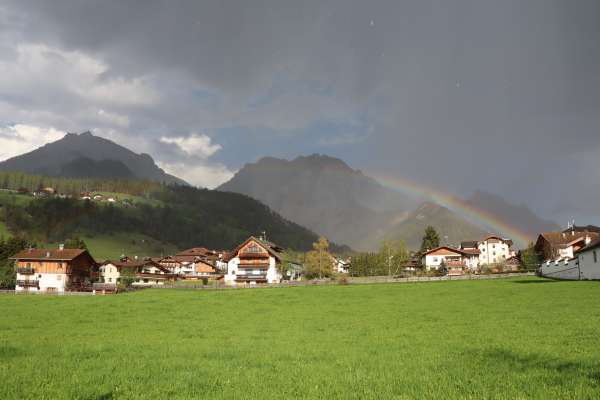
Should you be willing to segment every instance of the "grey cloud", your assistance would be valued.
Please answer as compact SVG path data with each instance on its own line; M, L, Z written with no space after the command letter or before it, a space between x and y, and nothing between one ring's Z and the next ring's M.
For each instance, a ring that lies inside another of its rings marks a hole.
M248 135L264 128L277 142L289 135L299 135L316 121L329 120L340 122L362 117L366 132L351 132L352 137L364 138L352 148L345 146L344 158L361 169L391 171L465 196L479 188L497 192L514 201L526 202L549 217L566 215L575 210L599 223L598 216L584 202L600 194L598 174L580 174L591 164L581 147L599 150L600 71L600 3L592 0L557 0L360 1L93 1L57 0L50 2L21 0L6 2L0 13L0 48L5 48L0 63L9 63L16 58L15 43L40 43L58 51L80 53L107 66L106 70L82 86L89 88L108 82L124 81L124 90L141 81L146 91L158 94L155 103L120 104L66 90L64 81L37 81L34 96L23 86L0 85L0 120L46 124L64 129L87 123L105 132L143 137L165 162L174 162L180 155L157 141L163 136L185 136L193 132L209 132L214 143L220 143L218 130L236 128ZM563 185L566 179L586 196L563 199L559 191L546 188ZM322 152L328 152L344 135L325 131L314 146L324 145ZM194 90L208 91L215 96L204 100L194 96ZM264 98L264 104L251 107L256 98ZM547 190L551 195L539 197L541 190Z

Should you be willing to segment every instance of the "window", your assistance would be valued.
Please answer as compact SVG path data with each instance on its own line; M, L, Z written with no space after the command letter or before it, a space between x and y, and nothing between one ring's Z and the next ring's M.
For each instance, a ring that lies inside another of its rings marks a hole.
M112 283L112 278L108 278L108 282L111 283Z
M595 249L593 252L593 255L594 263L597 263L597 253Z
M438 258L437 257L433 257L432 261L435 263L439 262L438 261Z
M62 281L62 275L58 275L56 276L57 280L56 278L57 281Z

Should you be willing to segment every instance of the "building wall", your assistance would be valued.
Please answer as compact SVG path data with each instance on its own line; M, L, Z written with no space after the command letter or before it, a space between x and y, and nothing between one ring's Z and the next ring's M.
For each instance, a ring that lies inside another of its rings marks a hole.
M499 240L486 240L479 243L478 247L480 251L479 260L479 265L486 265L491 264L500 263L511 257L511 253L510 246L506 242Z
M449 260L456 259L458 258L460 261L464 261L462 256L459 254L452 254L448 252L448 254L441 254L435 253L429 254L425 256L425 265L428 270L437 269L439 268L443 259L447 264Z
M590 250L579 253L579 264L581 272L581 279L590 280L600 280L600 248Z
M237 281L237 275L243 275L254 270L251 268L239 268L240 261L240 257L234 257L228 262L227 273L224 277L224 282L231 284ZM279 283L281 280L281 276L277 268L277 263L275 257L269 257L269 266L266 273L267 281L269 283ZM243 271L243 273L239 273Z
M27 275L17 274L16 280L26 280L37 281L39 285L39 289L36 287L26 287L16 286L15 291L29 291L33 292L42 291L51 291L64 292L68 283L69 278L67 274L51 273L36 273L32 275Z
M542 276L555 279L575 280L579 280L580 276L578 260L576 257L571 259L556 261L544 262L541 266L540 271Z
M103 280L104 283L117 283L119 278L120 278L120 273L117 267L112 264L107 264L100 267L100 275Z

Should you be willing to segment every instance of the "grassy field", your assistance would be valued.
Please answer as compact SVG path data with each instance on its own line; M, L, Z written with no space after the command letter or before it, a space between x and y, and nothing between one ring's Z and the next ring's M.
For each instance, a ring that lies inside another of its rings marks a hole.
M102 297L0 296L0 398L95 399L126 398L297 398L443 398L537 398L600 398L600 282L560 282L522 278L509 280L232 290L226 291L154 290Z

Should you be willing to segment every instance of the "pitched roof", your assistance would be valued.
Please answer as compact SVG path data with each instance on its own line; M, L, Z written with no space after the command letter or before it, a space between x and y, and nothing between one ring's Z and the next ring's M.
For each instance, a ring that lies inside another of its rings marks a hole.
M224 256L224 261L227 262L233 258L240 250L243 247L250 241L254 241L260 245L279 261L281 260L281 254L284 249L280 247L271 242L251 236L233 250Z
M479 249L461 249L463 253L464 253L468 255L479 255L481 253Z
M540 236L550 243L552 246L566 245L579 239L589 236L593 239L599 238L600 234L593 232L588 232L570 231L570 233L564 232L545 232L540 234Z
M580 226L575 225L573 226L562 231L562 232L567 233L572 231L579 232L591 232L600 233L600 227L594 225L590 225Z
M170 272L169 270L161 265L157 262L151 259L144 259L140 260L136 260L116 261L111 261L109 260L104 262L104 265L110 264L114 265L118 269L124 268L128 268L139 269L148 266L152 266L160 269L166 272Z
M176 254L179 256L206 256L211 255L215 252L213 251L203 247L196 247L188 249L187 249Z
M432 253L442 249L446 249L452 252L454 252L460 254L466 254L464 250L458 249L448 246L440 246L438 247L433 249L426 252L421 255L424 256L425 256Z
M86 249L62 249L64 250L56 249L26 249L14 255L9 259L18 260L41 260L64 261L71 261L85 253L93 260L93 259Z
M600 238L596 239L591 242L586 246L576 251L576 253L580 253L586 251L592 250L597 248L600 247Z

